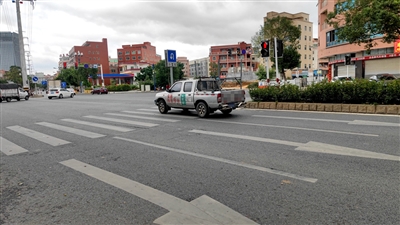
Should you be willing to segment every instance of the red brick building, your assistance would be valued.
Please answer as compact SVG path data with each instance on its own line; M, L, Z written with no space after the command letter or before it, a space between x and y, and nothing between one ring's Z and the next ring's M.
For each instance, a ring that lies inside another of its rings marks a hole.
M139 65L148 65L157 64L161 60L161 56L156 54L156 47L152 46L150 42L144 42L143 44L123 45L122 48L117 49L118 63L118 67L120 68L119 72L125 71L131 69L135 69L139 67Z
M236 73L240 72L241 62L240 56L236 51L240 51L240 55L243 50L245 51L242 61L243 65L243 72L249 72L256 71L258 67L258 63L256 59L252 55L252 50L251 43L248 44L244 42L239 42L238 44L228 45L215 46L211 46L209 55L210 59L210 64L215 63L220 65L220 74L219 74L221 78L225 78L229 73ZM231 51L231 55L229 57L229 50Z
M87 41L81 46L76 46L72 47L68 54L68 58L67 67L69 68L79 64L80 65L88 64L90 68L90 66L96 65L101 65L104 73L110 73L109 65L108 46L107 38L103 38L101 42ZM100 75L100 69L98 73Z

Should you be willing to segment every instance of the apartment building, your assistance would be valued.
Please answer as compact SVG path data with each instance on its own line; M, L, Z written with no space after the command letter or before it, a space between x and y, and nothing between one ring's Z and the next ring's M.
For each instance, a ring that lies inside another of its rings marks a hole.
M302 12L294 14L289 13L285 12L279 13L272 11L267 13L266 17L264 17L264 23L267 19L271 19L277 17L285 17L292 21L294 26L297 26L301 31L301 35L299 41L300 45L298 51L301 56L301 64L299 69L307 70L311 71L313 62L312 55L313 57L313 23L309 21L309 14Z
M241 71L244 72L245 76L253 76L254 72L258 67L258 62L252 54L252 50L251 43L240 42L236 44L215 46L210 46L209 57L210 67L212 63L219 65L219 77L223 79L227 77L238 77ZM232 53L229 56L229 50ZM246 79L246 77L243 78Z
M161 60L161 56L156 53L156 47L152 46L150 42L145 42L141 44L125 45L117 49L118 65L120 73L134 73L138 71L138 69L140 73L140 68L143 68L153 64L157 64Z
M316 70L320 69L318 67L318 38L314 38L313 40L313 44L312 61L313 59L312 66L312 70Z
M89 41L84 42L81 46L73 46L69 52L67 56L68 56L68 60L67 65L68 68L76 66L81 65L81 66L86 64L90 67L97 65L101 67L103 73L110 73L109 65L108 46L107 38L103 38L101 42ZM99 74L101 72L99 68Z
M184 76L185 78L189 78L190 74L189 63L189 59L188 61L187 57L177 57L177 62L179 62L183 64L184 66L184 68L182 70L184 74Z
M327 24L325 21L329 12L333 11L338 1L324 0L318 0L318 33L319 45L318 49L319 67L321 69L327 70L329 79L330 79L334 76L344 76L348 75L357 78L368 78L373 75L379 73L390 73L396 76L400 76L400 47L397 52L396 45L400 40L393 43L383 43L382 38L383 34L370 37L375 41L376 41L377 45L373 47L371 52L368 54L363 45L359 46L356 44L350 44L344 41L339 41L336 35L335 29ZM351 65L345 65L345 56L351 56Z
M192 60L189 61L190 75L190 77L208 77L210 76L209 71L209 64L210 58L208 57L204 57L206 58L203 58Z
M18 33L10 32L0 32L0 70L9 71L10 67L12 66L16 66L21 67L19 40Z

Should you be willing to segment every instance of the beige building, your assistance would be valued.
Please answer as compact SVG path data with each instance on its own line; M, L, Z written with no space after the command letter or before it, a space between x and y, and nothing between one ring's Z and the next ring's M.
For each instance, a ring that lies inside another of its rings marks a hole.
M209 57L204 57L206 58L203 58L192 60L189 61L190 73L190 77L208 77L209 75Z
M299 27L301 31L301 34L299 42L300 45L298 51L301 55L301 62L300 69L306 69L311 71L313 69L312 64L313 66L313 23L309 21L309 14L301 12L300 13L292 14L285 12L279 13L271 11L273 12L268 12L266 17L264 17L264 23L267 19L271 19L279 16L281 17L285 17L293 21L293 25Z
M184 74L184 78L185 77L187 78L190 77L190 72L189 59L188 61L187 57L177 57L177 62L181 62L184 66L183 70L182 70Z

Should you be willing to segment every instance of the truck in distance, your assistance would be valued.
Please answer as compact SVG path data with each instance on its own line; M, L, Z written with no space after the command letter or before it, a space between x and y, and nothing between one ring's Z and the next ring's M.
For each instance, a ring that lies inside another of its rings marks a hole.
M177 81L173 84L170 89L156 94L154 102L158 107L160 113L165 114L172 108L177 108L185 110L195 109L199 117L202 118L208 117L210 113L213 113L218 110L226 115L232 112L232 110L245 105L245 90L223 90L216 79L212 78L199 78L201 79Z
M29 96L28 92L25 91L20 88L18 84L12 83L11 84L7 83L8 84L0 84L0 102L5 101L9 102L13 99L15 99L18 101L20 101L22 99L29 100Z

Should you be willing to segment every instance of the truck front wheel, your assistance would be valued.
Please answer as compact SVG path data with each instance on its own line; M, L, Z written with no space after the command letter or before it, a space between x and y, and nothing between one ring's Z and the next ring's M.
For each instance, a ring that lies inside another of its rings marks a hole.
M29 100L29 96L27 96L26 95L25 100Z
M11 100L10 96L9 98L8 96L6 99L7 102L10 102Z
M166 114L168 111L168 107L165 102L164 100L159 100L158 103L158 108L160 113L162 114Z
M197 112L199 117L202 118L204 118L208 116L210 112L210 111L206 103L202 102L201 102L197 104L196 109Z

